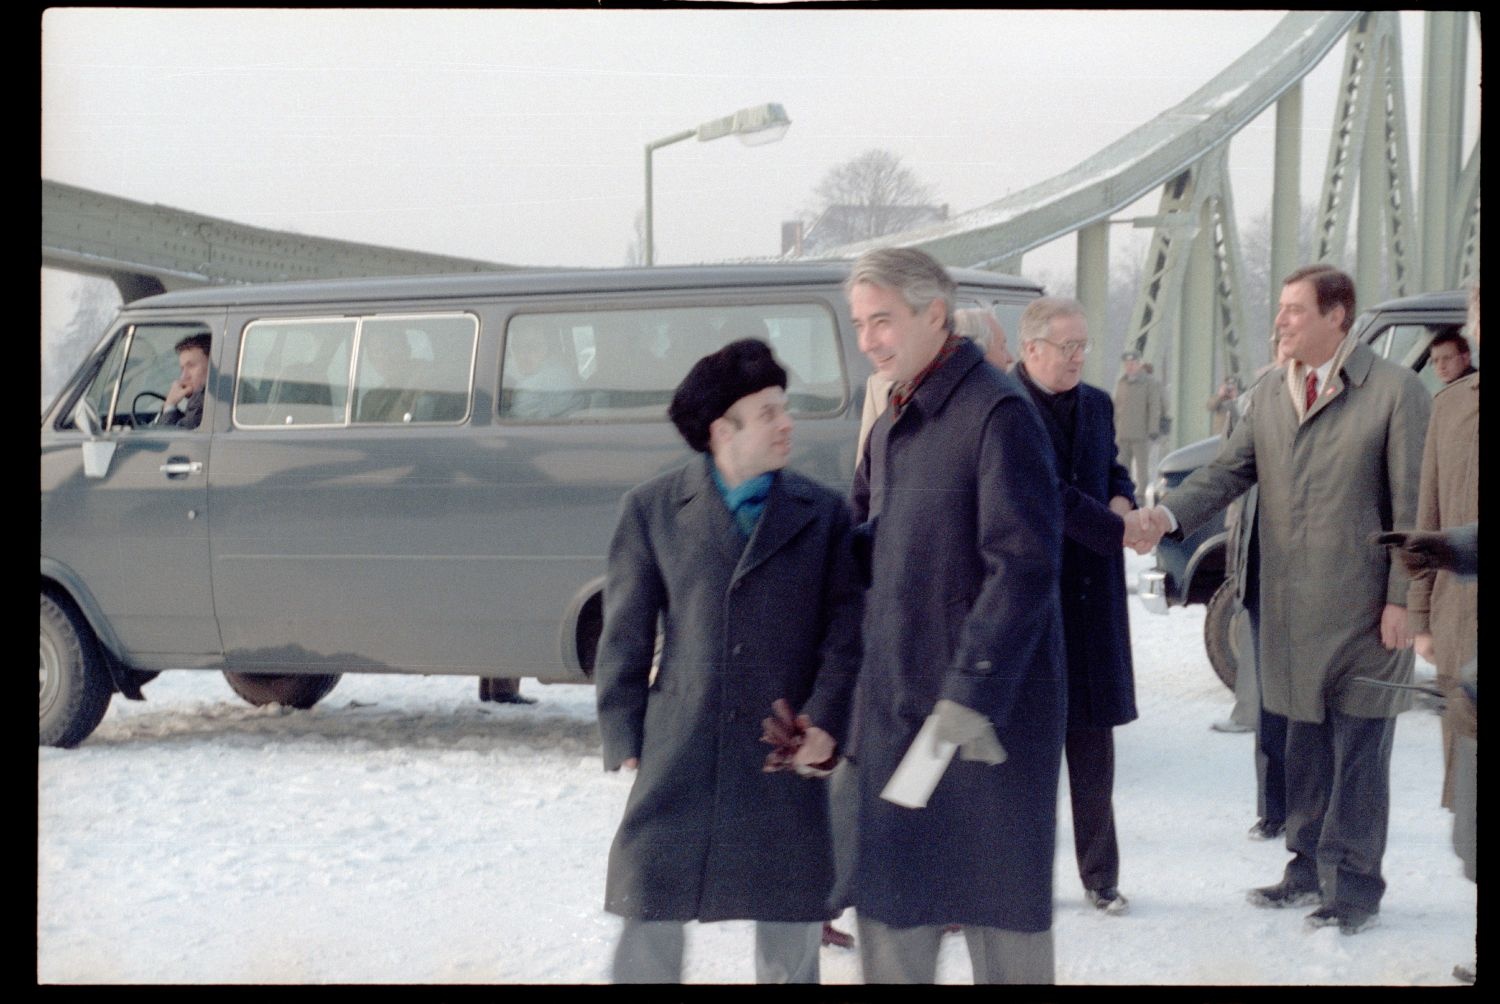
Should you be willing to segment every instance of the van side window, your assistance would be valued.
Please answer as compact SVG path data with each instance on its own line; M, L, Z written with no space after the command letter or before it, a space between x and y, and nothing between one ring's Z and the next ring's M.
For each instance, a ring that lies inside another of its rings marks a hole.
M357 321L345 319L257 321L247 325L242 339L233 420L240 426L273 426L344 425L348 397L350 365Z
M178 379L180 370L175 345L187 337L211 334L205 324L191 323L146 323L123 329L113 338L83 396L105 429L147 428L158 420L170 386ZM73 428L73 420L69 417L58 427Z
M845 401L845 376L835 320L825 304L818 303L675 307L520 315L511 318L506 334L499 404L499 417L517 420L665 420L666 409L675 389L695 361L737 339L755 338L768 342L788 374L788 399L791 412L799 417L838 414Z
M467 415L478 321L470 316L365 319L359 334L352 420L354 424L397 423L395 424L463 422Z
M234 422L241 427L340 426L351 424L460 423L468 416L478 321L472 314L260 320L245 326L235 399Z

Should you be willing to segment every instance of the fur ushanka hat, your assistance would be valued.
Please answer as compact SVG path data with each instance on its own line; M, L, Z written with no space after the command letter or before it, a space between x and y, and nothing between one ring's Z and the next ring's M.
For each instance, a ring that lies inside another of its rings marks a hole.
M773 386L785 389L787 385L787 371L776 362L768 345L756 339L743 339L731 343L695 363L676 390L667 414L691 448L699 452L708 452L709 426L741 398Z

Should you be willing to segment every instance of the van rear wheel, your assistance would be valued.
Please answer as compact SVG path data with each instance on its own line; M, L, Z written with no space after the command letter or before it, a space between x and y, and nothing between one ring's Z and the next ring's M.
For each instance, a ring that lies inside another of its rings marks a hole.
M76 746L92 733L107 711L112 695L112 687L107 668L93 633L80 614L43 593L40 598L39 725L39 744L66 748Z
M223 675L233 691L253 706L263 706L274 703L299 709L311 708L334 688L342 674L251 674L225 671Z

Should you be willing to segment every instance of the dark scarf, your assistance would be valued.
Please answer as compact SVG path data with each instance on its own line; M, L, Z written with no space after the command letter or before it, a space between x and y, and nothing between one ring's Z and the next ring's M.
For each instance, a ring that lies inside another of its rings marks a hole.
M1052 436L1058 457L1063 460L1070 460L1076 430L1077 408L1079 396L1077 385L1066 391L1054 394L1037 385L1030 376L1023 362L1018 364L1014 371L1019 377L1043 416L1049 432Z
M963 337L950 332L947 338L932 361L909 381L894 385L889 400L893 421L899 418L903 410L923 381L946 361L963 341Z

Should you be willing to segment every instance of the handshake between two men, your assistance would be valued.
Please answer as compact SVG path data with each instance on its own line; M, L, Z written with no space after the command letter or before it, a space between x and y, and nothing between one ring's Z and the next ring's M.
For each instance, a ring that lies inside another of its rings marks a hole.
M1130 501L1122 496L1116 496L1109 501L1109 508L1122 518L1124 523L1122 546L1133 549L1139 554L1149 553L1166 533L1171 531L1171 520L1160 506L1134 509Z

